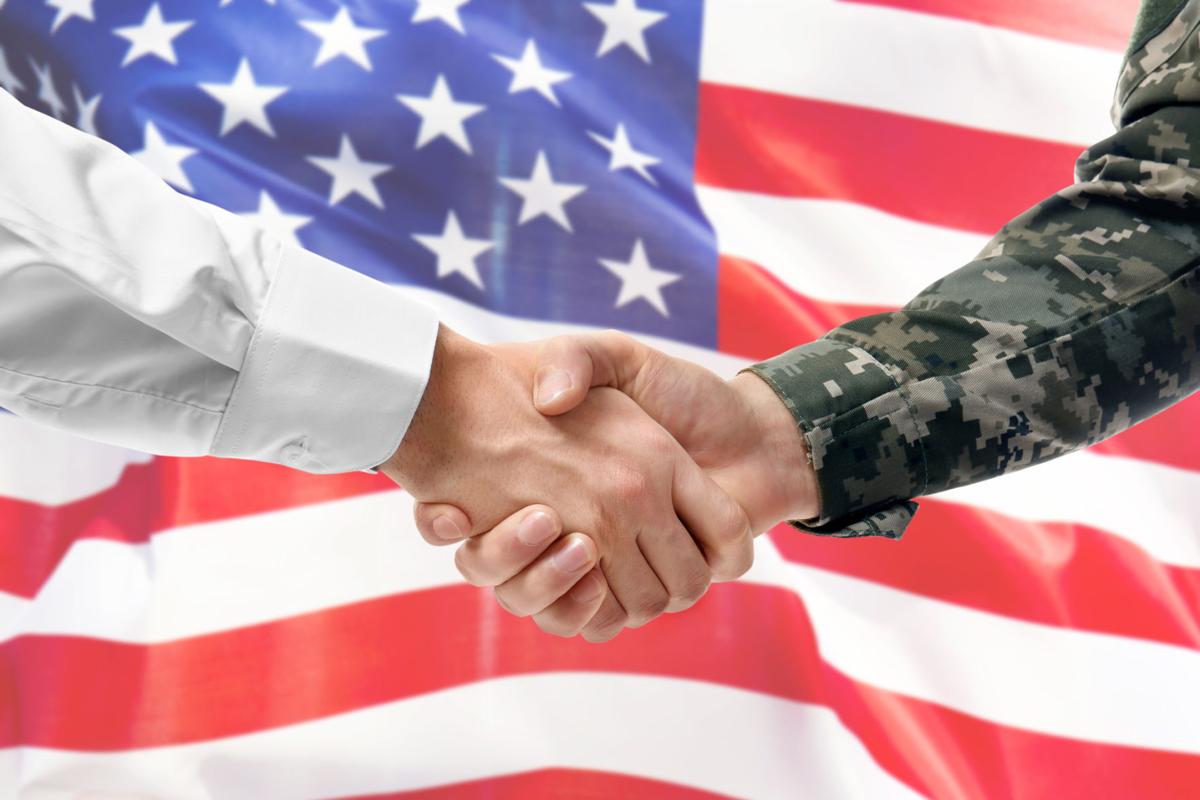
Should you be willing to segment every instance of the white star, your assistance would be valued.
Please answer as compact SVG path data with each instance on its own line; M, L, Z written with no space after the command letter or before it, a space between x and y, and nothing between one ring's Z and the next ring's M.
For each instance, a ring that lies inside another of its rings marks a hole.
M564 207L566 203L587 189L584 185L561 184L554 182L548 162L544 152L539 150L530 179L499 178L500 183L521 197L523 202L518 224L524 224L543 215L548 216L569 232L574 232Z
M493 248L493 243L487 240L472 239L465 236L455 212L449 211L442 235L414 234L413 238L424 247L437 255L437 274L440 279L455 273L459 273L481 290L485 287L475 262L476 257Z
M145 128L145 141L143 150L130 154L137 160L167 182L190 193L193 189L192 184L182 168L182 161L198 152L194 149L186 146L168 144L163 138L153 122L147 120Z
M73 17L78 17L90 21L94 21L93 0L47 0L47 6L59 9L51 26L51 33L55 32L64 23Z
M41 67L35 61L32 65L38 85L37 99L49 107L55 117L61 118L65 112L66 108L64 103L54 85L49 64Z
M419 96L398 95L396 99L422 117L415 149L419 149L439 137L444 136L466 153L471 154L472 150L464 125L467 119L485 110L485 105L455 101L444 76L438 74L431 95L427 98Z
M75 126L80 130L95 136L100 136L96 127L95 118L101 98L99 94L90 99L85 99L80 90L77 86L72 86L73 92L77 108L77 117Z
M24 84L16 76L12 71L3 49L0 49L0 85L11 94L14 94L25 89Z
M619 308L639 298L643 298L665 317L670 316L666 304L661 294L662 288L681 279L679 275L654 269L648 261L642 239L637 239L629 262L625 263L613 260L599 259L600 263L608 270L622 280L622 286L613 308Z
M231 84L200 83L199 87L221 103L224 107L220 134L224 135L245 121L273 138L275 134L266 113L266 106L288 90L284 86L261 86L256 84L247 59L242 58Z
M494 59L514 73L510 86L509 95L532 89L536 91L556 106L560 105L553 89L553 85L568 80L573 73L549 69L543 66L534 40L530 38L519 60L493 53Z
M341 7L330 22L300 21L301 25L323 41L316 56L313 66L318 67L338 56L344 56L368 71L372 71L372 66L365 47L366 43L385 35L386 30L357 27L345 7Z
M238 215L244 219L270 232L282 240L298 247L303 247L296 235L296 231L312 221L311 217L301 215L289 214L282 212L271 196L265 191L261 191L259 205L256 212L245 212Z
M626 168L631 169L651 184L658 185L655 179L649 172L647 168L661 163L659 159L638 151L632 145L623 124L618 124L612 139L608 139L599 134L589 131L588 135L611 153L609 168L611 172Z
M357 193L378 208L383 208L383 203L374 181L376 177L392 169L391 165L383 163L364 161L359 158L348 136L342 135L338 156L334 158L326 157L309 157L308 161L327 173L333 178L329 201L331 206L353 193Z
M177 64L177 58L172 41L193 25L195 21L164 22L159 6L156 2L150 8L141 25L123 27L114 29L113 33L130 41L130 46L121 65L123 67L146 55L155 55L171 64Z
M413 24L436 20L440 20L461 34L466 34L458 10L471 0L417 0L418 5L411 19Z
M651 61L644 36L646 29L660 22L668 16L665 12L644 10L637 7L635 0L615 0L611 6L598 3L584 3L586 10L602 22L606 28L597 52L597 58L622 45L626 45L632 50L647 64Z

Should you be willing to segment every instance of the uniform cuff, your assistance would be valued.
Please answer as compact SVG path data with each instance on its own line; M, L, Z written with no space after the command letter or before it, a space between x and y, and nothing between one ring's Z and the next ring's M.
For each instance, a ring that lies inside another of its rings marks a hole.
M748 368L771 386L792 414L804 434L821 493L821 518L791 523L803 531L834 536L885 536L899 538L918 506L909 499L923 493L927 478L917 417L902 389L908 378L899 368L881 363L862 348L824 338Z
M390 287L302 249L285 244L265 306L213 444L212 455L277 463L314 473L340 473L376 467L391 457L410 424L427 382L439 325L433 310L400 295Z

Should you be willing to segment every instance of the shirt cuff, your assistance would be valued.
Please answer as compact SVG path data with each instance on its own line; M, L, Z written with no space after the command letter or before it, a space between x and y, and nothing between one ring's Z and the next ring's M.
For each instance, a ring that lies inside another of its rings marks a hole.
M861 348L837 340L820 339L748 368L771 386L794 417L805 437L821 494L821 518L796 522L790 524L807 532L840 537L869 536L900 537L918 507L910 498L922 494L927 480L919 422L903 389L908 377L897 367L883 364Z
M302 249L285 244L262 314L212 446L212 455L277 463L314 473L348 472L377 467L392 455L407 430L427 383L439 325L434 311L401 295L390 287Z

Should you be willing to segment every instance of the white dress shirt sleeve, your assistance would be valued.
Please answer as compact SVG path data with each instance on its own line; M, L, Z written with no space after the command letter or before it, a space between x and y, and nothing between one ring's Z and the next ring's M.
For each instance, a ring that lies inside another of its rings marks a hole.
M0 407L91 438L159 454L214 455L280 463L319 474L377 467L395 451L425 389L438 327L434 313L384 285L287 243L216 207L183 196L117 148L25 107L0 89Z

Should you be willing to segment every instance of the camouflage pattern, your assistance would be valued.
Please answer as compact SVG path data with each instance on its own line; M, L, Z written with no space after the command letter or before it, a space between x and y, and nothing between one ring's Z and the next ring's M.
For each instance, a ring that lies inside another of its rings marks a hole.
M1177 15L1182 6L1186 4L1188 0L1142 0L1140 7L1135 19L1133 31L1129 41L1128 52L1140 49L1147 39L1160 33Z
M1089 445L1124 430L1200 388L1200 38L1200 0L1189 0L1169 23L1127 57L1118 92L1117 133L1083 153L1076 165L1078 182L1013 219L974 261L928 287L900 311L857 319L808 344L750 368L775 389L803 429L822 492L821 518L795 524L802 529L836 536L900 535L916 509L910 499L1025 468Z

